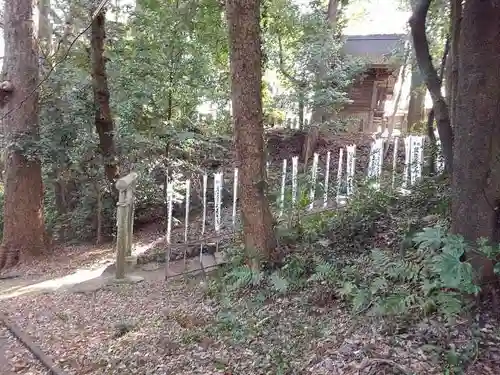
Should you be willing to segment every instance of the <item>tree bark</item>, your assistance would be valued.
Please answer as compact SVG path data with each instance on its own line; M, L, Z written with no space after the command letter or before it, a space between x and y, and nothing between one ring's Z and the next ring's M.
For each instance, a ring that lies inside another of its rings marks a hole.
M415 6L412 16L409 20L417 62L427 87L431 95L440 138L445 162L445 171L450 173L453 169L453 134L450 122L448 106L441 92L441 82L433 65L426 33L426 19L431 0L420 0Z
M458 75L459 53L459 43L462 12L462 0L451 0L451 30L450 34L451 38L450 47L450 69L449 80L450 78L449 87L450 91L449 96L450 118L452 128L455 127L456 121L456 102L458 86Z
M437 145L437 141L434 132L434 109L432 108L429 112L427 119L427 125L426 127L427 131L427 135L429 139L431 152L429 162L429 175L431 176L436 173L436 167Z
M240 173L241 189L240 197L243 223L244 242L251 267L258 270L260 264L259 260L263 260L273 265L280 264L282 256L277 247L277 243L274 231L274 222L265 192L266 183L265 178L263 110L262 109L261 86L262 76L261 63L260 18L260 0L226 0L226 14L229 30L232 104L233 113L235 146Z
M452 85L451 87L452 76L451 72L452 68L452 58L451 53L449 53L446 61L445 68L445 77L444 82L445 94L445 98L448 104L450 111L450 123L452 127L452 129L454 128L455 124L452 123L451 111L452 99Z
M118 164L114 139L114 125L110 107L110 95L108 85L104 53L105 33L105 11L104 7L92 21L91 30L91 49L92 71L93 86L95 107L95 124L99 139L99 148L103 157L105 173L106 177L110 184L114 184L119 175Z
M464 7L459 49L458 83L457 92L454 165L452 184L453 191L452 200L452 230L474 244L477 239L484 237L497 244L500 240L500 158L500 105L498 63L500 56L500 0L467 0ZM477 271L481 272L482 281L488 281L494 278L492 262L477 255L472 251L467 257Z
M39 140L39 127L38 118L39 110L38 95L39 69L37 37L34 16L34 4L32 0L14 0L5 2L5 27L4 32L5 44L4 75L8 81L4 82L0 87L4 112L3 121L8 144L5 179L5 189L3 241L0 251L0 269L14 266L24 255L40 255L45 248L45 233L43 203L43 189L41 163L38 157L30 145ZM20 143L22 150L14 146Z
M327 15L327 21L332 31L335 31L337 24L338 17L339 5L340 1L338 0L329 0L328 4Z

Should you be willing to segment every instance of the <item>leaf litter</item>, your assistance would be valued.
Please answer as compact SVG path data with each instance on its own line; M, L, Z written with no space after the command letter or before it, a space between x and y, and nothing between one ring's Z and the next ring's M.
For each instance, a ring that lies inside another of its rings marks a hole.
M403 333L391 334L385 332L382 322L351 314L342 303L334 299L317 307L307 291L277 298L266 299L257 293L244 296L230 305L208 298L206 284L197 279L168 282L152 279L138 284L107 287L92 293L55 293L16 297L3 304L10 318L23 328L43 350L70 374L180 374L347 374L440 374L439 367L422 349L422 340L431 338L429 331L437 327L431 323ZM3 349L8 355L12 373L37 375L47 373L31 358L15 339L0 340ZM481 369L487 374L498 369L498 351Z

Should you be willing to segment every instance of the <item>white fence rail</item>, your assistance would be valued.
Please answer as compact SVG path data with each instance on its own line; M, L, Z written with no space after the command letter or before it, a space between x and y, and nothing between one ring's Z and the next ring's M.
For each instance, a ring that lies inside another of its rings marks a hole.
M296 209L306 196L307 203L305 209L311 211L317 208L327 209L342 204L355 192L356 145L350 145L340 149L335 182L331 170L332 151L322 155L314 153L311 168L307 171L308 177L305 186L301 175L299 181L299 156L291 157L291 163L286 159L274 167L274 171L281 174L277 180L278 186L272 186L270 190L278 190L278 196L276 200L278 217L283 217L289 208ZM186 245L194 237L202 239L207 238L208 233L215 233L216 238L224 230L234 233L238 229L239 217L238 193L239 175L237 167L232 174L232 199L229 208L223 205L224 180L223 171L218 171L211 176L207 174L201 175L201 215L197 220L197 225L191 222L190 216L193 181L189 180L182 182L169 182L167 189L167 201L168 211L166 235L167 252L166 250L167 275L171 257L172 244L174 193L174 184L179 184L175 190L183 186L185 190L184 197L184 231L183 240ZM391 162L391 187L404 193L408 192L408 188L420 180L422 176L424 156L424 136L411 135L404 138L405 157L402 177L398 176L397 167L400 138L378 138L374 140L369 154L366 178L374 189L381 189L385 147L393 142L392 157L387 157ZM209 180L213 180L213 201L209 200L207 195ZM199 257L201 263L204 244L200 240ZM443 166L442 158L438 158L437 167L442 170ZM317 184L322 185L323 191L318 193ZM186 251L184 251L184 266L186 263ZM291 171L291 179L287 178ZM396 186L402 180L401 186ZM317 201L318 194L322 194Z

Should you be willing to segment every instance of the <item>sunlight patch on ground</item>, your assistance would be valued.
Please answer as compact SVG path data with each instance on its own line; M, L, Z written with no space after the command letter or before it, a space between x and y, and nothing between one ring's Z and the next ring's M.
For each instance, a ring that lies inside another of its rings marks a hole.
M55 291L64 287L68 287L95 279L101 276L104 271L114 260L114 256L109 258L109 256L100 260L96 259L99 267L93 266L79 269L68 275L39 282L32 283L27 285L12 286L4 290L0 290L0 300L3 300L26 294L46 291L49 292ZM147 242L137 242L134 246L133 256L136 256L142 254L161 243L164 239L163 236L153 241ZM19 284L23 283L22 278Z
M146 242L137 242L133 247L133 252L132 252L134 256L140 255L164 242L166 236L162 236L151 242L144 243Z
M100 277L107 266L104 266L94 270L82 269L78 270L74 273L66 276L48 280L33 284L17 288L10 288L9 290L15 289L9 293L8 291L0 293L0 300L3 300L30 293L45 291L51 292L61 288L70 286L94 279L95 278Z

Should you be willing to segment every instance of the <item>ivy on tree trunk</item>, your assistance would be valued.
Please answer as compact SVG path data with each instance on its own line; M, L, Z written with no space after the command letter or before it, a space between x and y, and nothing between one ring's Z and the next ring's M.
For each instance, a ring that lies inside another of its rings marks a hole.
M106 61L104 56L105 30L105 10L103 8L92 21L91 30L91 50L92 70L93 86L95 107L95 124L97 132L99 136L99 148L104 160L104 165L106 177L110 183L114 183L119 176L118 164L116 154L114 138L114 125L110 107L110 96L107 79L106 68Z

